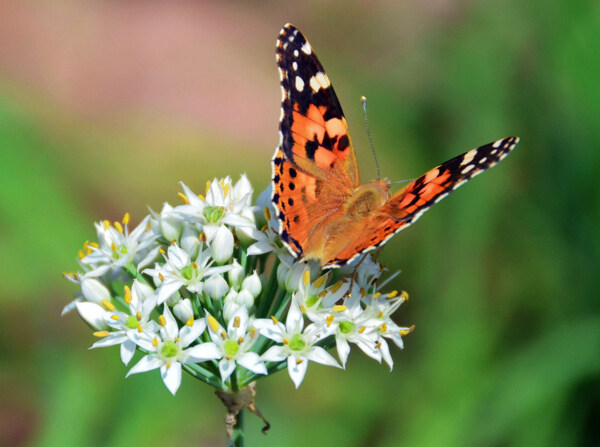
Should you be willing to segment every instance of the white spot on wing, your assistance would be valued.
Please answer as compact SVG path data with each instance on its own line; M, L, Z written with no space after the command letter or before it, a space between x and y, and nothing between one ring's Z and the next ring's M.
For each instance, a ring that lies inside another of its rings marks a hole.
M486 162L487 161L487 157L482 157L484 158L480 159L479 163L482 164Z
M474 165L472 164L469 165L462 169L461 173L463 174L467 174L469 172L474 169Z
M294 61L292 64L292 66L295 72L296 71L298 70L298 66L297 62Z
M314 92L318 92L321 87L321 86L315 76L312 76L310 80L310 85L312 89Z
M296 89L301 92L303 90L304 86L304 82L300 76L296 76L295 83Z
M494 142L492 146L495 148L497 148L502 144L504 140L498 140Z
M293 53L295 57L298 57L299 56L299 52L298 50L294 50L294 53Z
M467 165L468 164L472 161L475 156L477 152L477 149L475 149L470 151L465 154L463 160L460 165L461 166Z
M322 72L318 72L315 77L321 86L325 89L329 87L330 86L330 82L326 74Z
M301 49L305 54L309 55L312 53L312 49L309 43L307 41L301 48Z

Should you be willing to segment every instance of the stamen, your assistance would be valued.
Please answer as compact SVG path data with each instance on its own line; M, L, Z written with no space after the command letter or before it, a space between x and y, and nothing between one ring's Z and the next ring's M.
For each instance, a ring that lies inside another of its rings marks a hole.
M379 342L375 344L375 349L379 349L381 346L381 342Z
M142 316L141 312L138 311L136 314L136 318L139 322L140 321L142 320Z
M194 319L193 316L191 317L187 320L186 324L188 327L192 327L194 323Z
M391 299L396 297L398 295L398 291L397 290L393 290L395 291L390 292L387 298L387 299Z
M380 297L381 295L381 293L380 292L376 292L373 296L374 299L376 299Z
M289 344L289 340L286 338L285 337L282 341L282 342L284 345L288 345Z
M179 337L175 337L174 340L174 342L179 342L180 340L180 338Z
M386 323L383 323L380 328L381 333L386 333L387 331L387 327Z
M120 222L116 221L115 220L114 225L115 229L121 234L123 234L123 228Z
M321 288L327 278L327 275L323 275L317 279L314 283L314 287L317 288Z
M383 315L383 313L384 312L380 311L377 316L377 318L381 318Z
M149 231L152 227L151 223L149 222L151 221L149 221L146 226L145 228L145 232Z
M109 301L105 299L101 301L103 302L102 303L106 309L112 312L115 310L115 306Z
M161 281L164 281L165 279L163 275L161 275L163 274L159 272L158 276Z
M78 250L78 256L81 260L82 259L86 256L82 250L80 250L82 249Z
M265 206L263 212L264 212L264 216L267 222L269 222L271 219L270 211L268 207L269 206Z
M225 184L223 190L224 188L224 196L226 197L228 194L230 186L229 184Z
M361 288L361 298L363 298L363 300L366 296L366 290L363 288Z
M137 326L138 333L142 333L143 332L143 328L142 328L141 324L138 323ZM153 344L154 346L154 343Z
M188 205L190 205L189 199L188 199L186 195L180 192L179 191L178 196L182 202Z
M218 332L220 327L219 323L217 321L213 316L209 315L208 314L207 320L211 329L214 331L212 332Z
M97 331L93 333L93 336L100 338L103 338L108 336L109 334L109 332L105 330L103 331Z
M207 239L205 233L203 232L202 231L199 235L199 240L202 242L206 242Z
M158 345L158 341L157 337L154 337L153 341L152 342L153 347L157 347Z
M108 231L110 227L110 222L108 220L104 220L103 223L103 227L105 231Z
M116 253L117 252L117 248L115 243L113 242L111 245L111 249L113 253Z
M166 365L165 365L168 370L171 366L171 363L166 363Z
M328 293L327 289L322 291L316 296L320 299L324 298Z
M118 315L114 314L112 316L111 314L111 319L116 320L120 320L120 317Z
M223 330L220 335L222 336L220 337L224 340L227 340L227 336L225 332Z
M198 198L199 198L203 201L205 201L205 197L201 194L198 194Z
M271 316L271 318L274 324L277 325L278 323L278 321L275 316Z
M404 329L400 330L400 335L403 336L407 335L413 331L415 327L415 325L413 325L407 329Z
M266 224L261 228L261 232L266 232L268 228L268 224Z
M254 335L255 337L257 331L256 328L252 328L249 333L250 337L253 338L254 338Z
M341 280L337 282L330 288L331 293L336 293L343 285L344 284Z
M234 357L233 356L228 354L227 356L226 354L226 359L229 360L230 360Z
M164 249L163 248L159 248L159 253L163 255L167 254L166 253Z
M233 323L233 327L238 328L240 327L240 318L237 316L236 316Z
M334 305L332 309L334 313L335 312L342 312L346 310L347 308L347 306L343 305Z
M210 189L210 181L207 180L206 184L206 188L205 195L208 195L208 193Z
M404 291L402 291L400 295L400 297L403 302L408 301L409 297L409 296L408 292Z
M238 344L238 345L242 343L244 341L244 337L239 337L237 342Z
M197 264L195 263L197 262L192 262L192 265L195 270L199 269L198 268Z
M91 242L90 244L89 242L89 246L95 248L99 248L99 244L95 242Z
M160 326L165 327L166 325L166 319L163 314L158 317L158 321L160 325Z
M303 359L298 358L296 361L297 365L301 365L299 364L303 363Z
M300 309L303 314L305 314L306 313L306 309L304 305L300 305Z
M366 329L365 325L364 327L363 325L358 331L359 334L365 333L364 332Z
M126 303L127 304L131 304L132 300L132 297L130 288L126 285L124 287L124 300Z
M328 328L334 320L334 316L333 314L329 316L326 318L326 322Z
M305 270L303 274L303 281L305 286L309 286L308 285L310 282L310 272L309 270Z
M127 212L126 212L122 220L122 221L124 225L128 225L128 224L130 220L130 214Z

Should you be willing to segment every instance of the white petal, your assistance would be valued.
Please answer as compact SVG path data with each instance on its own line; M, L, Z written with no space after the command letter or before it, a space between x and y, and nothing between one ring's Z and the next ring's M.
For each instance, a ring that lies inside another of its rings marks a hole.
M270 319L258 319L253 322L253 326L259 331L261 335L274 341L278 343L282 343L284 336L285 328L281 322L275 323Z
M231 375L234 371L236 366L235 362L232 360L228 360L224 359L219 362L219 368L221 377L223 382L225 382Z
M163 327L166 337L162 337L166 340L167 339L174 340L178 335L179 330L178 325L167 304L165 302L164 306L163 315L165 319L165 326Z
M286 326L287 332L291 334L296 333L302 332L304 321L302 313L295 299L291 301L286 321Z
M336 336L336 344L338 355L339 357L343 367L345 368L348 356L350 352L350 347L347 341L342 337Z
M145 301L145 300L153 295L155 289L137 279L135 279L131 288L131 292L132 298L141 302Z
M192 192L190 188L186 186L183 182L180 182L180 183L189 202L191 207L197 208L201 212L203 209L205 205L204 201L201 200L196 194Z
M193 347L189 349L185 350L186 357L185 363L200 363L205 361L217 359L222 357L222 354L214 343L208 342Z
M137 330L128 331L127 336L131 340L143 349L147 351L156 351L156 347L153 345L153 341L156 337L156 335L143 332L139 333Z
M267 374L267 369L263 362L260 358L258 354L253 352L247 352L236 359L237 363L243 367L255 373L260 374Z
M160 360L153 355L146 355L134 366L130 369L126 376L127 377L134 374L145 372L156 369L162 366L164 362Z
M247 254L250 255L258 255L266 253L273 251L273 246L266 241L258 241L250 246L247 250Z
M254 222L246 217L231 213L225 216L221 221L224 223L233 227L253 227L255 226Z
M222 264L229 260L233 254L234 238L230 229L223 225L221 225L217 230L212 241L211 241L210 245L212 257L217 264Z
M274 362L280 362L286 359L287 357L282 346L273 346L266 351L266 352L262 354L261 358L263 361Z
M102 304L102 300L106 300L110 301L111 297L110 293L107 287L98 280L86 277L82 280L81 285L82 292L84 297L89 301L98 304Z
M108 336L101 339L92 345L90 349L96 349L94 348L113 346L122 343L127 340L127 335L122 332L116 332L108 335Z
M157 292L157 304L159 305L163 303L176 292L178 291L180 287L184 285L183 281L176 279L166 279L160 286Z
M190 264L190 258L188 253L184 250L175 245L170 245L168 249L168 258L170 262L175 267L179 270L185 267Z
M195 320L194 321L191 327L186 324L179 332L179 336L183 347L187 347L193 342L205 331L206 327L206 323L204 319Z
M182 369L181 364L177 362L174 362L170 364L170 368L164 365L161 367L161 376L163 381L165 385L174 396L181 384L182 373Z
M228 338L237 339L246 336L246 330L248 322L248 312L245 306L240 306L233 314L230 319L228 325L227 334Z
M142 271L148 266L152 264L159 256L159 251L161 247L155 247L146 254L143 259L139 261L137 265L137 269L138 271Z
M379 348L382 354L383 358L383 359L388 365L391 371L393 368L393 360L391 356L387 342L382 338L379 339L380 344Z
M326 350L322 348L317 346L313 346L311 350L305 355L310 360L314 362L329 366L340 367L338 363Z
M105 321L104 317L108 312L98 304L90 302L76 302L75 304L77 311L79 315L92 329L97 330L105 330L109 328Z
M296 388L298 388L302 382L306 373L308 365L308 359L298 358L294 356L290 356L287 362L288 368L288 372L291 378L294 383Z
M121 346L120 352L121 356L121 359L125 365L129 365L128 364L131 360L135 352L136 348L136 344L132 341L128 339L122 343Z

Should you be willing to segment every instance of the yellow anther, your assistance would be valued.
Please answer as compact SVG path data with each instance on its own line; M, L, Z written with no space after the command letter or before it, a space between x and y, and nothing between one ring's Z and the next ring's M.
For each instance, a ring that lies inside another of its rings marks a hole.
M153 347L157 347L159 342L158 341L157 337L154 337L154 338L152 342Z
M171 366L171 363L166 363L166 365L165 365L168 370Z
M237 341L238 345L242 343L244 341L244 337L239 337Z
M138 311L136 314L136 318L139 322L140 321L142 320L142 316L141 312Z
M334 313L335 312L342 312L346 310L347 308L347 306L343 305L334 305L332 309Z
M331 293L336 293L343 285L344 284L343 281L338 281L330 288Z
M225 356L227 360L231 360L233 357L233 356L228 354L228 355Z
M213 316L209 315L208 314L207 320L210 327L214 332L218 332L220 328L220 326L216 319Z
M268 228L268 224L267 224L263 225L263 226L260 231L262 232L266 232Z
M137 326L138 333L142 333L143 332L143 328L142 328L141 324L138 323ZM153 344L154 346L154 343Z
M111 319L116 320L120 320L120 317L118 315L114 314L112 316L111 314Z
M327 278L327 275L323 275L317 279L314 283L314 287L317 288L321 288L325 282Z
M163 248L159 248L159 253L165 255L166 253L164 249Z
M299 364L303 363L303 359L298 358L296 361L297 365L301 365Z
M101 301L103 302L102 303L106 309L112 312L115 310L115 306L109 301L105 299Z
M128 224L130 220L130 215L127 211L124 216L122 220L123 225L128 225Z
M115 229L121 234L123 234L123 228L120 222L116 221L115 220L114 225Z
M99 244L95 242L90 242L92 243L87 244L91 247L95 248L99 248Z
M306 313L306 309L304 305L300 305L300 309L303 314L305 314Z
M285 337L282 341L282 342L284 345L288 345L289 344L289 340L286 338Z
M255 338L254 337L256 334L257 330L254 328L253 327L250 331L250 333L249 333L251 338Z
M211 184L210 181L207 181L206 184L206 188L205 195L208 195L208 193L210 189Z
M377 318L379 318L383 317L383 313L384 312L380 311L377 316Z
M363 325L358 331L359 334L365 333L364 332L366 329L365 325L364 327Z
M275 316L271 316L271 318L273 322L275 325L278 324L278 321L276 317Z
M309 286L308 285L310 282L310 272L309 270L305 270L303 274L303 282L305 286Z
M103 338L108 336L109 334L109 332L105 330L103 331L97 331L93 333L93 336L100 338Z
M333 314L329 316L326 318L326 322L328 328L334 320L334 316Z
M403 336L407 335L413 331L415 327L413 324L412 326L407 329L404 329L400 330L400 335Z
M151 222L149 221L146 226L144 231L146 232L150 230L152 227Z
M375 344L375 349L379 349L381 346L381 342L379 342Z
M180 338L179 337L175 337L173 341L175 342L179 342L180 340Z
M78 250L78 256L81 260L82 259L86 256L82 250L80 250L82 249Z
M376 292L373 296L374 299L376 299L380 297L381 295L381 293L380 292Z
M199 240L202 242L206 242L207 239L205 233L203 232L202 231L199 235Z
M166 325L166 317L165 319L164 315L160 315L158 319L160 326L165 327Z
M398 295L398 291L397 290L393 290L395 291L390 292L387 298L387 299L391 299L396 297Z
M124 302L125 300L126 304L130 304L132 301L132 297L130 288L126 285L124 287Z
M192 265L195 270L199 269L198 268L197 264L195 263L197 262L192 262Z
M83 245L83 250L87 250L88 248L89 242L86 240Z
M224 193L225 198L228 194L230 187L230 185L229 184L225 184L223 188L224 192Z
M328 293L327 289L322 291L316 296L320 299L324 298Z
M203 201L205 201L205 198L202 194L198 194L198 198Z
M237 316L236 316L233 323L233 327L238 328L240 327L240 318Z
M400 295L401 300L404 302L404 301L408 301L409 297L409 296L408 292L404 291L402 291Z
M186 195L180 192L179 191L178 196L182 202L188 205L190 204L189 200Z
M381 333L386 333L387 331L387 327L386 323L383 323L380 328Z
M113 253L116 253L117 252L117 248L115 243L113 242L111 245L111 249Z
M158 276L161 281L164 281L165 279L163 275L161 274L163 273L159 273Z
M110 227L110 222L108 220L104 220L103 223L103 227L105 231L108 231Z
M223 330L221 333L221 335L220 333L222 339L225 340L227 339L227 335L226 334Z
M187 320L186 324L188 327L192 327L194 323L194 319L193 316L191 317Z
M175 239L171 240L170 245L176 245L177 241L178 240Z
M267 222L270 221L271 217L269 207L267 206L265 206L263 211L264 215L265 218Z
M363 288L362 287L360 291L361 293L361 297L364 299L366 296L366 290Z

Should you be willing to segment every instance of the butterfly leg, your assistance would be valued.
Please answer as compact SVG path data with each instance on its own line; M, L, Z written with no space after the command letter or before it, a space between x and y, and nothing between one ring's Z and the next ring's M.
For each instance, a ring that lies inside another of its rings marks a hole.
M369 254L370 253L365 253L354 268L352 273L351 278L350 286L347 293L348 296L351 297L353 287L355 279L358 269L363 262Z

